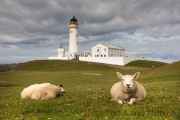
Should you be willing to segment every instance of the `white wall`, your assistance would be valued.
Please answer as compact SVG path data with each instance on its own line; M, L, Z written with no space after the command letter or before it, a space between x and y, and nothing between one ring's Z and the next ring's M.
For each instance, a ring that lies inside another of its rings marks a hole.
M119 65L123 66L128 63L135 60L146 60L142 58L128 57L79 57L79 60L82 61L94 62L103 63L117 65Z
M81 61L96 62L101 63L112 64L119 65L123 65L123 57L79 57L80 62Z
M65 51L66 50L62 48L58 48L57 50L58 54L58 57L64 57Z
M49 57L48 60L69 60L73 58L68 57L70 58L66 57Z

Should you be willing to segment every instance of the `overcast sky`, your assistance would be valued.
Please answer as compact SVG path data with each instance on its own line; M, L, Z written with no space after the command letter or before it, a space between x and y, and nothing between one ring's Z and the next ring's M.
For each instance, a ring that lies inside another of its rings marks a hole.
M5 63L15 63L24 62L32 60L48 59L48 57L57 57L57 49L62 42L64 47L68 53L69 27L70 20L74 15L78 21L79 29L78 28L79 38L79 51L91 51L91 47L99 43L122 46L121 47L125 48L125 54L136 56L138 57L145 56L150 59L167 62L178 61L180 58L180 0L0 0L0 64Z

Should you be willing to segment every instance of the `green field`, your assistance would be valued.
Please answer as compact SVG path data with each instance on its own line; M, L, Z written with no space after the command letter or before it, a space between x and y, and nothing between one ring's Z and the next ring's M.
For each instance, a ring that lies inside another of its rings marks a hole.
M126 66L128 66L133 67L131 66L136 67L148 68L152 68L153 65L155 68L161 67L165 65L167 65L167 63L159 62L155 61L141 60L136 60L138 61L133 61L125 65Z
M32 61L25 63L19 64L15 71L11 72L0 72L0 119L3 120L64 120L132 120L180 120L180 102L178 98L180 95L180 62L169 64L159 65L157 61L156 66L158 66L154 70L150 69L142 69L142 67L139 63L134 65L137 69L129 69L113 68L105 65L71 61L38 60L36 61ZM145 100L135 104L132 106L128 106L125 104L121 105L110 101L110 90L113 84L119 81L118 77L115 75L117 70L123 74L133 74L138 71L142 73L137 80L146 88L147 96ZM68 95L54 99L42 101L38 101L29 99L21 100L20 94L24 88L32 84L39 83L49 82L55 85L63 84L64 87ZM149 68L150 64L145 68ZM141 69L137 68L141 67Z

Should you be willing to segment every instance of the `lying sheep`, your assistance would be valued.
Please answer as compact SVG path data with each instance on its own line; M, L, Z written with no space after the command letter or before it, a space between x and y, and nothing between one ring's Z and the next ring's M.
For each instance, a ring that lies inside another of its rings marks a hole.
M24 89L23 90L21 94L21 97L22 99L29 98L37 100L45 100L53 98L58 98L56 97L63 96L65 93L65 91L63 87L61 86L63 85L57 86L53 85L49 83L44 83L40 84L35 84L31 85L28 87Z
M141 84L136 81L136 80L140 74L140 72L138 72L133 75L124 75L124 77L121 73L117 72L117 75L122 81L115 83L112 87L110 93L112 97L111 101L114 101L120 104L127 103L129 105L133 105L134 102L138 102L142 100L146 97L146 93L145 89Z

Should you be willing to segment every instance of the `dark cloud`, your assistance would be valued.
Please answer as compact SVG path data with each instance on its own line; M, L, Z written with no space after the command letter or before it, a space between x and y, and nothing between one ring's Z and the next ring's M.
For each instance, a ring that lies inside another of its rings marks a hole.
M79 25L79 42L82 42L78 48L85 50L88 49L81 46L86 45L88 42L88 47L95 44L100 42L104 42L108 44L118 44L123 47L130 52L138 50L138 47L145 48L143 47L150 48L151 43L156 51L160 46L156 47L156 41L161 41L157 44L161 44L162 39L169 40L177 42L180 38L180 6L179 8L180 2L179 0L108 0L82 0L84 1L76 0L7 0L0 0L0 47L4 49L4 45L10 46L15 45L22 50L27 48L25 46L30 46L38 51L37 54L40 54L45 51L45 49L41 50L43 48L37 50L36 46L48 48L45 46L53 47L57 46L61 43L66 44L66 48L68 46L69 32L69 28L68 28L70 19L74 16L78 19ZM177 48L179 44L174 44L169 41L168 42L169 45L173 45L173 48ZM1 55L5 55L8 50L5 50ZM176 54L174 58L178 59L179 55ZM131 49L132 43L135 49ZM56 54L56 48L54 48L54 54ZM155 53L153 50L151 55ZM171 47L166 49L172 49ZM42 55L48 57L47 55ZM168 54L166 55L172 57ZM48 52L49 48L46 52ZM166 57L162 57L163 59Z

